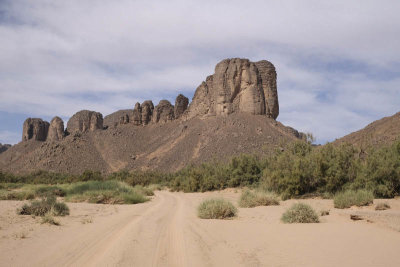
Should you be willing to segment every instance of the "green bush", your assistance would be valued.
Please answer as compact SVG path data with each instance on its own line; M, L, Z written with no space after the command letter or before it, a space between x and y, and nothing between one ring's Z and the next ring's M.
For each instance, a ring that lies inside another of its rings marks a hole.
M46 213L42 218L41 224L42 222L42 224L47 223L53 225L59 226L60 224L60 222L54 219L52 215L50 213Z
M244 190L241 195L239 201L239 206L245 208L250 208L258 206L260 206L279 205L279 201L277 197L271 193L263 192L261 191L253 192L249 190Z
M63 202L55 202L52 207L51 213L55 216L64 216L69 215L69 207Z
M301 203L297 203L295 204L294 204L283 214L281 218L282 222L287 223L318 223L319 219L318 215L311 206Z
M205 200L198 206L198 217L204 219L223 219L230 218L236 216L237 212L237 210L232 203L224 199L220 199L216 198L215 199L211 199Z
M373 203L374 196L372 192L371 191L363 190L345 190L347 191L340 192L335 195L334 200L334 207L342 209L351 207L352 206L363 206L368 205Z
M36 187L35 194L37 196L42 197L44 196L51 195L63 197L66 195L66 191L63 189L57 186L41 186L37 188Z
M67 192L67 201L80 202L87 201L91 203L104 204L133 204L140 203L150 200L145 196L153 193L150 189L139 186L134 188L122 182L114 181L89 181L85 182L81 182L71 185Z
M62 216L69 215L69 210L68 206L64 203L61 203L57 202L55 197L53 196L48 196L39 201L36 200L31 202L30 205L26 204L23 205L17 212L21 215L26 215L45 216L45 214L52 212L54 216Z
M140 194L147 196L154 196L154 194L153 190L152 190L148 187L144 187L140 185L137 185L133 187L133 191L134 190Z
M32 192L28 190L29 191L16 191L0 190L0 200L31 200L35 198L35 194Z

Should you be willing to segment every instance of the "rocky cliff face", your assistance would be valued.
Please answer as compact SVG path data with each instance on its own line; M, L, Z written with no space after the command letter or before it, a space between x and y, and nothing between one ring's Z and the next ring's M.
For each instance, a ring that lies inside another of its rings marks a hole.
M103 117L101 113L93 111L86 110L82 110L73 115L69 120L67 124L67 130L69 133L80 132L93 131L99 129L103 129Z
M23 130L22 141L26 141L31 139L39 141L45 141L47 137L49 128L49 123L39 118L29 118L27 119L26 119L23 125Z
M217 64L215 68L215 73L207 78L197 89L193 100L188 109L188 118L204 115L226 116L235 112L242 112L257 115L265 115L271 118L276 119L279 113L276 79L276 72L273 64L267 61L252 62L247 59L233 58L235 59L226 59Z
M209 76L198 87L190 104L188 98L180 94L176 97L174 105L167 100L162 100L155 106L151 100L147 100L142 103L136 103L133 108L117 111L103 118L102 114L94 111L84 110L78 112L69 119L66 130L60 117L53 118L50 124L40 119L27 119L24 124L23 141L33 139L29 142L22 142L13 146L5 152L0 154L0 170L15 172L27 172L40 169L58 172L79 173L85 170L97 170L107 173L125 169L129 170L140 169L178 170L189 164L207 162L217 158L223 160L243 153L258 154L269 153L287 142L291 142L302 138L302 134L291 128L283 125L276 121L279 111L275 67L268 61L251 62L247 59L225 59L216 65L214 74Z
M174 114L176 119L180 118L184 113L187 109L189 103L189 99L183 95L181 94L179 94L176 99L175 101Z
M48 135L47 140L52 141L58 141L63 139L65 135L64 128L64 123L62 119L60 117L56 116L51 120Z
M27 119L24 124L23 141L31 139L42 141L58 141L63 139L68 133L92 131L104 128L103 124L107 127L115 127L126 124L132 124L136 126L143 126L156 123L166 123L178 119L185 121L195 117L212 116L227 116L233 113L245 113L255 115L265 115L269 118L276 119L279 113L279 109L276 79L277 75L273 64L265 60L252 62L247 59L234 58L223 60L216 65L214 74L206 78L196 90L193 99L189 106L189 99L181 94L176 98L174 107L168 100L161 100L156 107L151 100L146 100L142 104L136 103L134 109L120 110L103 118L102 114L94 111L82 110L73 115L68 122L66 132L64 130L64 124L60 117L55 117L50 124L40 119Z
M155 123L162 122L166 123L165 122L171 121L175 119L174 110L174 106L167 100L161 100L157 106L155 107L153 115L153 122Z

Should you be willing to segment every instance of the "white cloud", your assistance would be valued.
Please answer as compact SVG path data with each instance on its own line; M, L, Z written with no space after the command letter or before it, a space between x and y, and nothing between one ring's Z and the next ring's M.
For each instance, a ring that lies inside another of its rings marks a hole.
M67 118L80 109L93 109L107 114L117 109L132 107L136 101L152 98L155 102L164 97L171 99L181 91L193 91L210 74L218 61L226 57L246 57L253 60L268 59L276 65L278 73L278 87L281 110L280 121L296 128L313 132L323 142L335 138L362 127L373 119L392 114L398 111L400 73L397 69L400 64L400 21L397 14L400 9L400 1L377 2L372 0L354 1L232 1L84 1L80 0L60 1L43 0L33 1L13 0L3 2L0 6L0 111L30 114L34 116L48 116L59 115ZM395 72L388 79L380 78L386 72Z

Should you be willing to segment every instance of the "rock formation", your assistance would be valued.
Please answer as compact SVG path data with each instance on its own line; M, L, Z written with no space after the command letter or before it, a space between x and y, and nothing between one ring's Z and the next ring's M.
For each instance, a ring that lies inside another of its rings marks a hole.
M129 120L129 116L128 114L124 114L124 115L120 117L119 124L125 124L129 123L130 119Z
M47 140L54 141L58 141L63 139L65 135L64 129L64 125L63 121L60 117L56 116L51 120L48 135Z
M192 101L189 106L189 99L181 94L177 96L174 107L168 100L161 100L155 108L151 100L145 101L141 104L137 103L133 109L120 110L105 117L104 123L105 127L117 127L122 124L132 124L136 126L146 125L150 123L163 123L179 119L187 120L199 116L226 116L233 113L246 113L256 115L264 115L270 118L276 119L279 113L279 109L276 79L277 75L273 64L265 60L252 62L247 59L234 58L223 60L216 65L214 74L207 77L196 90ZM104 128L102 114L93 111L83 110L73 115L68 122L66 132L64 132L62 119L56 117L52 120L49 131L49 124L40 119L27 119L24 126L23 140L33 139L45 141L48 135L48 139L55 141L63 139L66 133L91 131Z
M192 102L189 108L189 118L199 115L208 115L225 116L235 112L242 112L257 115L266 115L271 118L276 119L279 113L276 80L276 73L273 64L267 61L251 62L247 59L233 58L235 59L226 59L217 64L215 68L215 73L207 78L197 89Z
M142 114L142 109L140 103L136 103L133 111L133 116L132 121L134 125L138 126L142 124L142 117L141 112Z
M277 76L274 65L271 62L264 60L255 62L260 75L262 87L264 92L266 112L266 116L276 119L279 114L279 107L277 89L277 84L276 82Z
M67 131L70 133L76 132L80 132L93 131L99 129L103 129L103 117L101 113L93 111L86 110L82 110L74 114L69 120L67 124Z
M26 119L23 125L23 130L22 141L26 141L31 139L39 141L46 141L46 140L48 133L49 127L49 123L39 118L30 118Z
M150 121L151 122L152 117L154 108L153 102L150 100L146 100L148 101L144 101L141 106L141 120L143 125L147 125Z
M182 114L186 111L187 108L189 103L189 99L183 95L181 94L179 94L176 99L175 101L174 114L174 115L176 119L180 118Z
M175 119L174 112L174 106L167 100L161 100L154 110L152 120L155 123L162 122L166 122L171 121Z

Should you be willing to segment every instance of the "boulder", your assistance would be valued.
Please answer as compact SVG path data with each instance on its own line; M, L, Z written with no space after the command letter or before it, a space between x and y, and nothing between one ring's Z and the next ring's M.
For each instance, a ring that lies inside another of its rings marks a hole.
M189 99L183 95L181 94L179 94L176 99L175 101L174 114L175 118L177 119L185 112L187 108L189 103Z
M59 117L57 116L53 118L50 123L48 135L47 139L51 141L58 141L63 139L65 135L64 129L64 125L63 120Z
M133 117L132 115L133 119L132 117L133 124L137 126L142 125L142 109L140 103L136 103L133 111Z
M31 139L39 141L46 141L47 136L48 134L49 126L49 122L43 120L39 118L29 118L27 119L26 119L23 125L23 130L22 141L26 141Z
M93 111L86 110L82 110L74 114L69 120L67 124L67 131L70 133L76 132L80 132L93 131L99 129L103 129L103 117L101 113Z
M161 100L154 110L152 120L155 123L162 122L166 122L174 120L175 116L174 115L174 106L167 100Z
M188 118L200 115L208 115L225 116L235 112L243 112L256 115L265 115L274 119L277 118L279 111L276 81L276 73L273 64L265 60L254 63L246 59L232 58L234 59L226 59L217 64L215 68L215 73L207 78L196 90L193 100L189 107L188 114Z
M154 107L153 102L150 100L146 100L148 101L144 101L141 106L142 111L141 114L141 120L143 125L147 125L150 121L151 123Z

